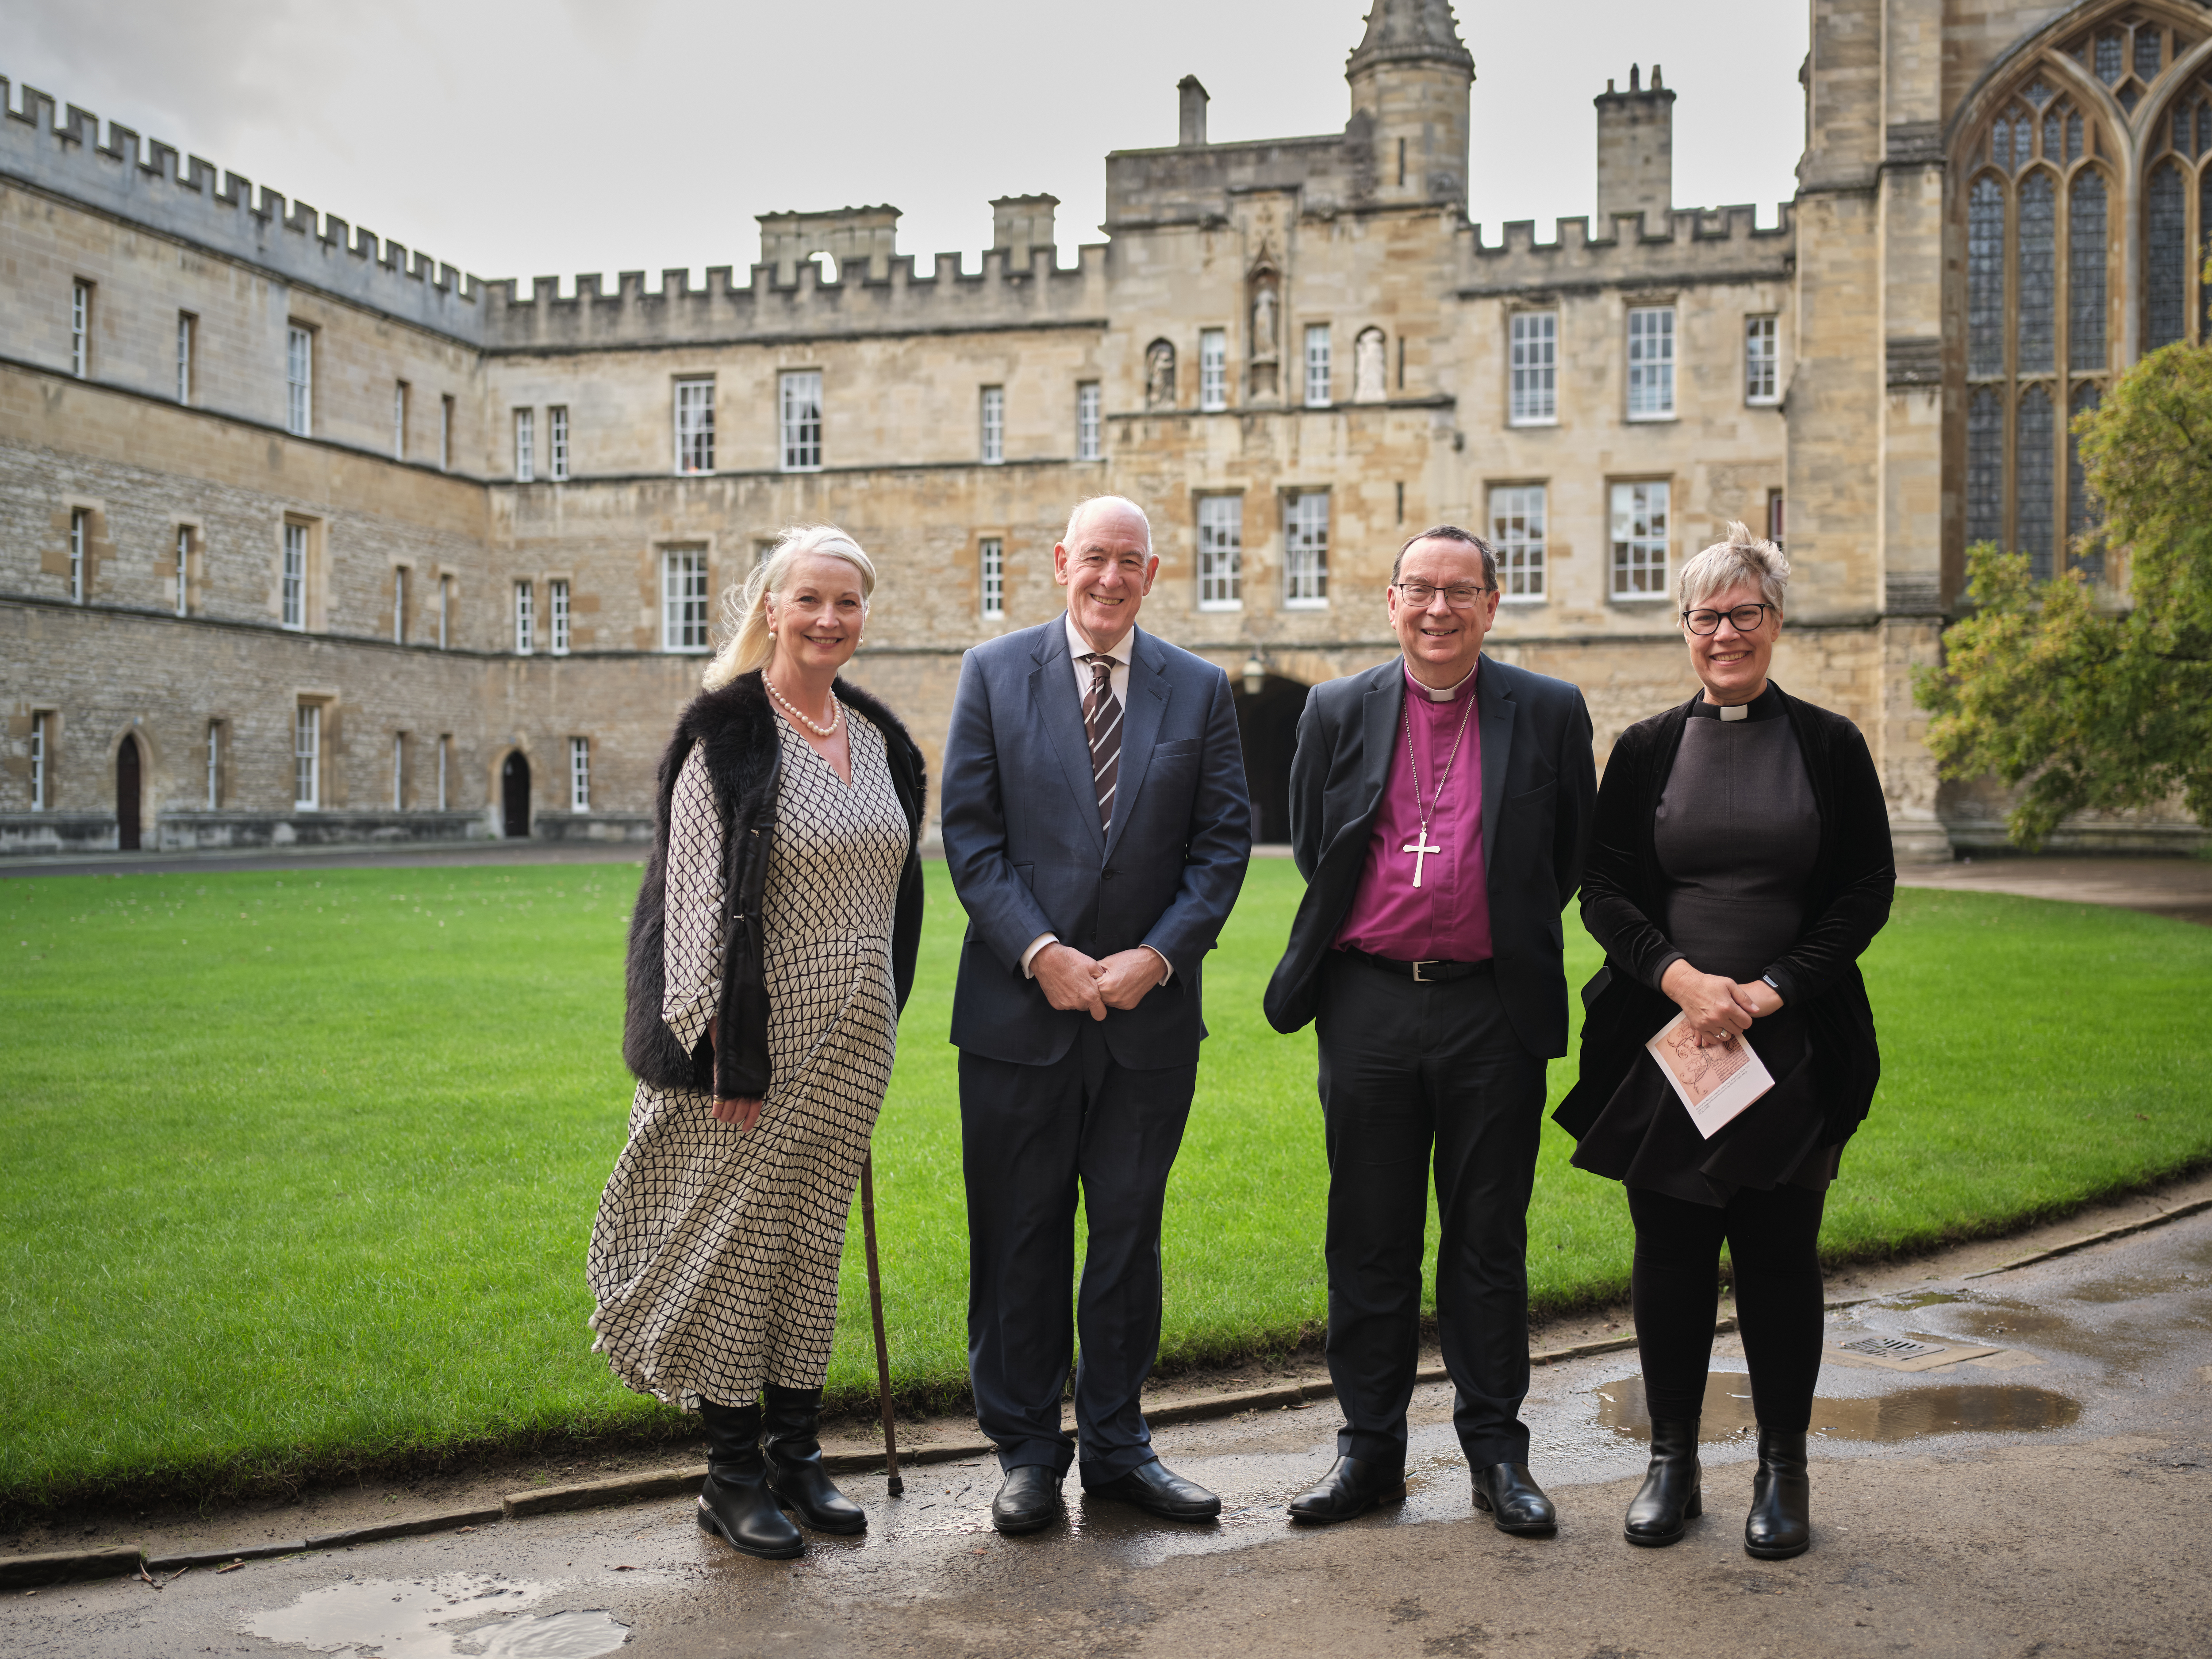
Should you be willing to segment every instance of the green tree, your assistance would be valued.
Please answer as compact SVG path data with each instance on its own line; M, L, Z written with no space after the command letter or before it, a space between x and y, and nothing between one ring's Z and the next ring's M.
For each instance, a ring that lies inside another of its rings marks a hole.
M1917 675L1917 698L1934 716L1927 740L1947 778L1994 774L2008 786L2027 785L2008 821L2011 841L2033 849L2070 813L2153 805L2179 791L2198 822L2212 828L2212 349L2175 344L2148 356L2118 380L2101 408L2076 419L2087 478L2106 517L2087 544L2106 550L2108 568L2125 559L2125 607L2101 608L2078 568L2042 583L2031 580L2028 560L1984 542L1968 550L1970 612L1945 632L1946 663Z

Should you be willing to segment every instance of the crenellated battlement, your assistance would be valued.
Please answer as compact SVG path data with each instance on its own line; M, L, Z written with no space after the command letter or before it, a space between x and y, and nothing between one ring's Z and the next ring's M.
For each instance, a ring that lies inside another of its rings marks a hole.
M1552 242L1538 242L1534 220L1504 222L1500 241L1486 242L1483 226L1470 224L1465 234L1460 296L1468 299L1531 289L1692 282L1723 276L1737 279L1784 278L1794 264L1796 238L1792 204L1784 203L1774 227L1759 227L1753 205L1615 215L1608 235L1594 235L1589 217L1559 218Z

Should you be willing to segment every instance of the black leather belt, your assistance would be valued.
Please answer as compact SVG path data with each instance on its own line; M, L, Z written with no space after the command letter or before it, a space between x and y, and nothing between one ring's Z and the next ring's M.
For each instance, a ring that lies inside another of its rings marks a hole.
M1413 961L1392 959L1346 946L1341 953L1399 978L1408 978L1419 983L1443 983L1467 978L1492 970L1493 963L1491 960L1472 963L1430 960Z

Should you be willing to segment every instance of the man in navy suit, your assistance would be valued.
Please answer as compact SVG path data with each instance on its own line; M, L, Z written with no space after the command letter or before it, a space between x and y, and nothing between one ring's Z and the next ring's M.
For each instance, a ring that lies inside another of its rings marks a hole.
M1144 513L1129 501L1106 495L1079 505L1054 553L1055 581L1067 591L1065 615L968 651L954 703L941 783L942 833L951 878L968 915L951 1034L957 1048L970 1244L969 1363L980 1426L997 1443L1005 1479L993 1504L994 1526L1006 1534L1036 1531L1054 1519L1077 1443L1062 1430L1060 1403L1072 1347L1069 1297L1079 1187L1089 1228L1076 1322L1082 1340L1074 1401L1084 1490L1176 1519L1211 1520L1219 1499L1164 1468L1152 1450L1139 1396L1157 1353L1161 1314L1160 1231L1165 1187L1188 1112L1202 1038L1201 968L1236 901L1249 854L1250 812L1231 689L1224 671L1135 627L1158 568Z

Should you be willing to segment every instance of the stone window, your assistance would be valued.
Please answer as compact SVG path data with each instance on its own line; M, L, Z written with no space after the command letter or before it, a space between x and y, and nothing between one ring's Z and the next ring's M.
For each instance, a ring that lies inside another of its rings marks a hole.
M1243 497L1237 494L1200 496L1197 504L1198 559L1198 605L1200 611L1237 611L1242 609L1242 564Z
M1309 407L1327 407L1333 400L1330 326L1325 324L1308 325L1304 332L1304 401Z
M402 644L407 643L408 628L408 597L409 568L401 564L393 568L393 599L392 621L392 636L393 642Z
M548 409L548 444L547 455L549 476L554 482L566 482L570 477L569 414L568 407L556 405Z
M516 482L525 483L534 482L536 471L534 410L527 408L514 410L514 471Z
M1781 488L1770 488L1767 492L1766 508L1766 538L1781 547L1785 542L1785 493Z
M437 643L440 649L448 648L450 638L449 630L453 611L454 591L454 579L449 575L442 575L439 578L437 617Z
M177 318L175 362L175 397L179 404L189 405L191 402L194 378L194 354L197 319L191 313L179 312Z
M321 804L320 772L321 708L319 703L303 701L296 705L295 727L295 810L316 811Z
M452 441L455 412L455 400L452 395L443 395L441 400L438 455L438 465L441 471L451 471Z
M534 652L534 584L527 580L518 580L514 586L514 649L517 654L528 655Z
M311 436L313 411L313 334L310 329L294 323L287 328L287 385L286 418L287 430L295 435Z
M395 459L404 461L406 458L407 417L410 390L409 383L403 380L395 381L392 404L392 453Z
M50 809L52 798L53 714L50 711L35 711L32 714L29 744L31 810L40 812Z
M571 811L581 813L590 811L590 747L588 738L577 736L568 738L569 781L569 805Z
M662 649L670 652L703 652L708 648L708 557L705 548L696 545L664 548L662 557Z
M1546 569L1547 487L1539 485L1493 486L1490 493L1490 539L1497 559L1498 580L1504 602L1541 602L1547 596Z
M437 811L443 811L448 810L448 787L449 762L452 743L451 734L441 734L436 740L436 773L435 779Z
M679 474L706 474L714 471L714 381L710 378L680 379L675 382L675 471Z
M1745 395L1747 404L1771 404L1779 401L1778 359L1778 319L1773 314L1747 316L1746 322Z
M1227 358L1225 331L1218 329L1202 330L1200 337L1200 407L1206 410L1219 410L1226 408Z
M1556 361L1558 313L1549 310L1515 313L1509 320L1510 362L1509 422L1513 425L1551 424L1556 422Z
M556 657L568 654L571 644L571 618L570 583L566 578L549 580L550 650Z
M392 806L394 812L404 811L405 755L406 734L403 732L394 732L392 755Z
M1004 561L1002 538L987 537L979 540L980 587L981 616L988 620L999 620L1005 617Z
M818 471L823 464L823 379L820 371L786 372L780 376L780 415L781 469L787 471Z
M91 514L88 509L79 507L71 509L68 556L70 597L72 603L82 605L87 600L87 578Z
M70 332L70 357L71 375L80 379L88 377L93 305L94 283L79 278L72 283Z
M2067 532L2070 544L2078 545L2081 539L2094 528L2099 517L2087 484L2080 447L2080 437L2069 422L2067 440L2067 495L2069 515ZM2095 380L2078 382L2074 392L2071 416L2076 420L2100 407L2102 390ZM2076 553L2074 562L2093 580L2102 580L2104 574L2104 555L2101 548Z
M307 591L308 574L308 526L288 520L282 528L282 562L280 577L280 623L284 629L300 630L307 627Z
M986 386L981 389L980 415L980 453L981 463L988 465L1001 464L1004 459L1005 395L1003 386Z
M1609 595L1615 600L1649 600L1667 599L1671 486L1667 481L1615 483L1611 488L1611 559Z
M1672 306L1630 308L1628 313L1627 416L1632 421L1674 418L1675 311Z
M1101 401L1099 382L1079 382L1077 395L1076 459L1079 460L1096 460L1101 459Z
M1323 608L1328 603L1328 563L1330 497L1326 490L1287 493L1284 498L1285 556L1285 602L1286 608Z
M207 725L204 746L205 786L205 809L210 811L220 810L222 804L222 769L224 739L223 721L211 719Z
M175 529L173 572L174 613L182 617L189 614L191 566L193 544L193 528L187 525L179 525Z

